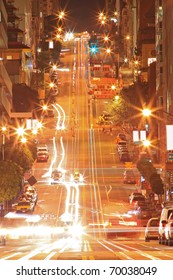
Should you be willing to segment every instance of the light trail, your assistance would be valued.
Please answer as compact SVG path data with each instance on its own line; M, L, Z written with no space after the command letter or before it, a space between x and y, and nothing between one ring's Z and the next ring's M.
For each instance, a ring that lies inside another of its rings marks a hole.
M61 155L62 155L61 159L58 165L58 170L59 170L63 171L62 167L61 167L65 157L65 151L63 141L62 135L60 138L60 141L62 153Z
M57 130L64 130L65 128L65 124L66 116L65 112L62 107L63 106L60 106L57 102L55 106L55 104L52 105L57 112L58 114L58 121L56 125ZM61 123L61 119L62 117L62 121ZM62 116L61 114L62 112Z

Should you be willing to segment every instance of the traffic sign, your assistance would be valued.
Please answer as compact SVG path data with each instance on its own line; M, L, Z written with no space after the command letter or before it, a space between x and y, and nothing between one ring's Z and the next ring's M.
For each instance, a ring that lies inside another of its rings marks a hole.
M168 161L173 161L173 152L168 152Z
M33 176L32 176L28 179L28 183L32 186L37 182L36 178Z

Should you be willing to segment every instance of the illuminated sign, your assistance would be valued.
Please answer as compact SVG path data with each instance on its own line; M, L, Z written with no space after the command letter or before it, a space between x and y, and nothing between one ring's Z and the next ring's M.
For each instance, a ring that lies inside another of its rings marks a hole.
M173 125L166 125L166 145L167 151L173 150Z

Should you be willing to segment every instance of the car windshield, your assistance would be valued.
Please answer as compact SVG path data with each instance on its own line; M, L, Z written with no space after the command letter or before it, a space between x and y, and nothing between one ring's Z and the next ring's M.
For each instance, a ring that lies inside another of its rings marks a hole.
M26 206L30 205L30 202L19 202L18 205L21 206Z
M62 176L62 173L58 171L54 171L53 174L53 176L60 177Z
M121 141L117 143L119 144L117 145L122 146L126 146L128 144L124 141L125 142Z
M159 225L159 220L153 220L150 222L150 226L153 226L154 227Z
M145 198L140 196L137 196L132 199L135 201L145 201Z

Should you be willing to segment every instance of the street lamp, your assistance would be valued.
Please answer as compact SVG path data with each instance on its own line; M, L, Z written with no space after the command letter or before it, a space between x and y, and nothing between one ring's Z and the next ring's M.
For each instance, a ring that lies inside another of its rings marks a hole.
M151 142L147 139L143 141L143 143L144 147L149 147L151 144Z
M6 126L2 126L1 130L2 132L2 160L6 159L5 158L5 135L7 131L7 127Z
M143 116L147 117L151 115L151 110L147 108L144 108L142 111Z

